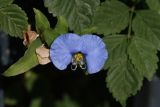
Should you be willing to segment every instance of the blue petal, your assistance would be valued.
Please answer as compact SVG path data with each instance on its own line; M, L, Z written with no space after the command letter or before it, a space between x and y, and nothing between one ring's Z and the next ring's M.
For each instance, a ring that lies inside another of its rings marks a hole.
M101 38L95 35L84 35L81 37L81 41L83 45L81 49L81 52L85 54L86 56L87 65L88 71L90 74L95 73L101 70L104 65L106 60L107 60L108 56L108 53L106 49L105 50L105 45Z
M52 62L58 69L63 70L66 68L67 68L67 66L71 61L72 57L72 53L79 51L79 44L78 42L80 38L78 35L69 33L70 34L65 34L60 36L56 39L54 41L51 45L50 52L50 57Z
M82 42L83 46L81 46L81 52L85 54L93 53L91 52L98 48L105 48L105 45L101 38L95 35L91 35L87 34L89 35L83 35L81 38L81 44Z
M88 73L91 74L98 72L102 69L104 65L106 60L107 60L108 56L108 53L105 48L98 48L95 50L91 52L93 53L90 53L87 55L86 56L87 65Z

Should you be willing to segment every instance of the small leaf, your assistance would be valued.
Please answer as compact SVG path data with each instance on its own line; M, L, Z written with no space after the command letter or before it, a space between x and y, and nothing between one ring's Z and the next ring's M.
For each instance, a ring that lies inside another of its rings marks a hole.
M50 13L51 13L55 16L64 16L67 21L69 25L69 27L70 29L75 31L76 32L80 32L85 28L86 28L91 24L92 20L91 20L95 9L97 5L98 6L100 2L99 0L44 0L45 5L48 9Z
M151 80L156 71L157 67L158 58L157 55L157 51L153 45L147 41L143 39L139 38L135 36L132 40L128 50L129 56L132 61L132 62L137 70L149 80Z
M53 29L49 28L51 29L46 29L43 33L44 38L46 43L47 43L48 46L50 46L53 41L60 35L68 32L68 26L66 21L61 15L60 17L59 15L57 24L55 28L56 29Z
M99 6L95 14L94 19L94 26L97 26L97 32L101 34L106 34L104 35L119 33L119 32L127 27L129 20L129 9L126 5L119 1L115 0L111 1L106 1Z
M124 107L126 106L126 102L127 98L131 96L131 95L135 95L137 91L141 88L143 79L143 77L134 67L128 57L127 50L128 46L127 37L123 35L116 35L112 37L105 37L104 39L108 47L109 51L109 55L112 55L110 56L109 57L110 63L108 69L109 67L107 78L106 77L107 87L108 87L110 92L112 93L114 98L121 103L122 106Z
M8 5L9 5L14 1L12 0L0 0L0 8L5 7Z
M149 8L153 10L158 12L160 15L160 0L146 0L147 5L148 3Z
M21 58L14 64L7 69L3 74L5 76L10 77L8 76L13 76L24 73L25 72L29 70L39 64L38 63L37 57L35 52L36 48L40 46L41 44L42 46L42 44L39 38L34 41L32 43L27 50L22 58Z
M27 17L25 13L21 8L16 5L12 4L13 5L6 6L8 7L0 8L0 29L7 33L9 33L9 35L16 37L20 37L20 38L24 37L22 35L23 31L27 28L28 23L27 21Z
M149 10L144 10L140 11L137 11L135 19L133 21L133 25L132 27L135 34L135 35L139 36L144 39L148 41L152 44L159 50L160 50L160 22L159 24L160 20L160 16L157 12Z
M47 18L42 12L37 9L34 8L35 15L36 27L37 32L41 34L45 29L49 29L50 28L50 24Z

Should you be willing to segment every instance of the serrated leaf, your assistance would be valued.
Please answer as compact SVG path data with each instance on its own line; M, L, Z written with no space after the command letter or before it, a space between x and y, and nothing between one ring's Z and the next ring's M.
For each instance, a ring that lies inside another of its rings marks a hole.
M126 36L122 35L116 35L112 37L107 38L109 37L104 38L106 43L109 49L109 55L112 55L108 57L111 63L108 65L109 67L107 78L106 77L107 87L108 87L110 92L112 93L114 98L121 103L122 106L124 107L126 106L126 102L127 98L131 96L131 95L135 95L137 91L141 88L143 79L143 76L140 75L139 71L136 70L133 66L131 62L128 57L127 52L128 45L127 38Z
M86 28L91 24L92 20L91 20L93 15L94 9L99 5L100 1L98 0L44 0L45 5L48 9L50 13L51 13L55 16L64 16L66 19L69 25L69 27L70 29L75 31L76 32L80 32L85 28Z
M37 9L34 8L35 16L36 26L36 30L40 35L45 29L49 29L50 28L50 24L47 18L42 12Z
M103 41L106 43L106 47L109 53L109 58L106 63L104 67L104 69L108 69L109 67L110 66L114 64L111 64L115 62L113 62L114 58L111 57L115 56L116 53L117 55L117 53L114 52L114 49L115 51L118 46L119 48L119 45L123 43L125 41L126 41L127 38L126 35L113 35L105 37L104 36ZM119 53L118 51L118 55L116 56L118 57L119 54L121 57L123 54L124 53L120 51Z
M129 56L132 61L132 62L137 70L149 80L151 80L156 71L157 67L158 58L157 55L157 51L156 49L152 44L145 40L140 38L139 39L137 34L132 40L128 50Z
M5 7L8 5L9 5L14 1L12 0L0 0L0 8Z
M146 0L147 5L148 3L149 8L153 10L158 12L160 15L160 0Z
M153 44L159 51L160 49L160 22L159 24L160 20L160 16L157 12L149 10L144 10L140 11L137 11L135 19L134 18L132 27L135 34L136 35L137 35Z
M10 77L8 76L13 76L24 73L25 72L29 70L39 64L38 63L37 57L35 52L36 48L42 45L42 43L40 39L39 38L34 41L33 42L29 47L22 58L21 58L14 64L9 67L3 74L5 76Z
M0 29L12 36L16 37L20 37L20 38L24 37L22 35L23 31L27 28L28 23L27 21L27 17L25 13L21 8L16 5L12 4L13 5L6 6L8 7L0 8Z
M119 1L105 1L105 2L100 5L102 6L99 6L95 14L94 19L94 26L98 27L97 28L97 32L101 34L105 34L105 35L118 33L127 27L129 20L129 9L126 5Z
M50 48L51 43L55 40L53 39L55 39L60 35L68 32L68 26L66 20L61 16L59 16L58 19L58 21L56 25L55 29L51 29L50 27L50 29L46 29L43 33L43 34L45 41Z

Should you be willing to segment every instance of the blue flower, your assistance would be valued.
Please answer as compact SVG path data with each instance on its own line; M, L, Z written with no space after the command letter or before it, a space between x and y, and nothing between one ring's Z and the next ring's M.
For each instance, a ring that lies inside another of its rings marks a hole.
M71 66L72 70L75 70L77 67L78 66L82 68L83 69L87 69L88 73L90 74L95 73L101 70L105 63L108 57L108 53L104 44L101 38L95 35L86 35L80 36L76 34L72 33L67 33L69 34L64 34L59 36L51 45L50 52L50 57L52 62L58 69L63 70L67 68L67 67L70 63L72 64Z

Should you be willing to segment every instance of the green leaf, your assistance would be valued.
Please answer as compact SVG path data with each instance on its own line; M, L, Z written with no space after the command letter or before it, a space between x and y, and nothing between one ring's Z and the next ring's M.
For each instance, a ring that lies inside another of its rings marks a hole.
M123 55L123 51L122 53L120 49L119 51L121 52L118 52L118 54L113 51L116 50L119 45L121 45L125 40L126 42L127 37L126 39L126 35L111 35L113 36L108 36L103 38L103 40L106 44L106 49L108 50L109 54L109 58L106 63L104 67L104 69L108 69L110 65L111 67L114 63L113 61L114 59L115 58L111 58L116 56L119 57Z
M132 61L132 62L137 70L149 80L151 80L156 71L157 67L158 58L157 55L157 51L153 45L147 41L138 37L138 35L136 35L132 40L128 50L129 56Z
M105 35L118 33L124 29L128 26L129 18L129 9L126 5L119 1L114 1L115 0L111 1L106 1L99 6L99 8L98 8L94 17L94 26L97 26L97 32L101 34L105 34Z
M146 0L147 5L148 3L149 8L153 10L158 12L160 15L160 0Z
M109 49L109 55L112 55L110 56L109 57L109 61L110 59L112 63L108 64L109 68L106 80L107 84L107 86L115 99L120 102L123 107L127 106L126 105L126 102L127 98L131 96L131 95L135 95L137 91L141 88L143 79L143 77L134 67L128 57L127 50L128 46L127 37L123 35L117 35L117 38L116 35L112 37L107 37L105 38L105 42L108 43Z
M23 31L27 28L28 23L27 21L27 17L25 13L21 8L16 5L13 4L11 5L6 6L8 7L0 8L0 30L2 30L9 34L10 35L16 37L20 37L20 38L24 37L22 35Z
M8 5L9 5L14 1L12 0L0 0L0 8L5 7Z
M159 51L160 49L160 22L159 24L160 20L160 16L157 12L149 10L144 10L140 11L137 11L135 19L134 18L132 27L135 34L135 35L139 36L144 39L148 41L154 45Z
M92 22L92 20L91 20L95 9L97 5L98 6L100 2L99 0L45 0L44 2L46 7L48 8L49 12L53 14L55 16L64 16L66 19L69 25L69 27L70 29L75 31L76 32L81 32L83 29L88 27Z
M41 34L45 29L49 29L50 28L50 24L47 18L42 12L37 9L34 8L35 15L36 27L37 32Z
M29 47L22 58L21 58L14 64L7 69L3 74L5 76L10 77L8 76L13 76L24 73L25 72L29 70L39 64L38 63L37 57L35 52L36 48L42 45L41 40L39 38L34 41L33 42Z
M50 48L51 43L60 35L68 32L68 26L66 20L61 16L59 16L58 19L58 21L56 25L55 29L51 29L50 27L50 29L46 29L43 33L43 34L45 41Z

